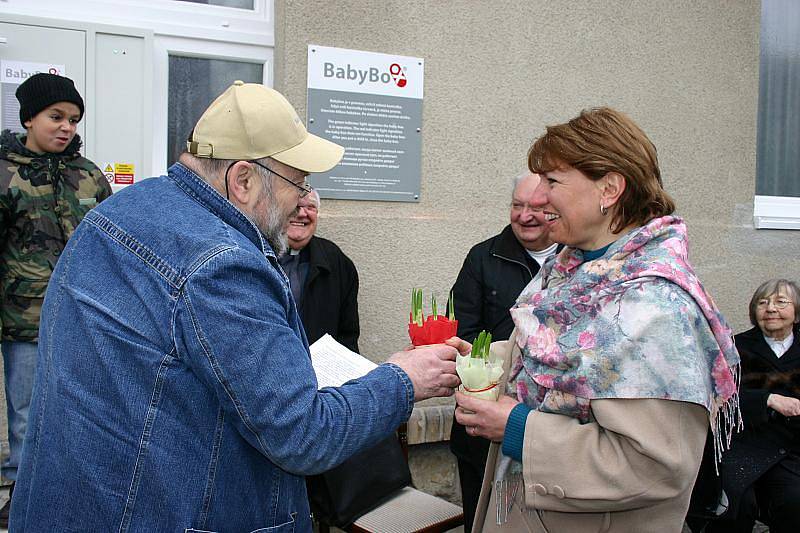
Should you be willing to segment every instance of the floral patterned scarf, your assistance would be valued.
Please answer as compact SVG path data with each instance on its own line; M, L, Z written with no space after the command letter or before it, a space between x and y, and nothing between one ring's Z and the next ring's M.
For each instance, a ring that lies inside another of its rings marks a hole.
M703 405L709 412L718 457L741 421L738 404L739 357L734 345L730 328L688 263L686 228L681 218L666 215L631 231L612 244L601 258L584 262L582 250L566 247L543 267L543 288L539 291L523 291L511 311L517 330L516 340L523 354L512 365L509 383L516 391L518 399L534 409L572 416L585 423L590 421L590 401L597 398L656 398L685 401Z

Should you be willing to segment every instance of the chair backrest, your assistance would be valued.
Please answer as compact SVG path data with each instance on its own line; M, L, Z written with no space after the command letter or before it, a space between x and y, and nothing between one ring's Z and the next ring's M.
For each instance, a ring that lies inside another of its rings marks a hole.
M464 524L464 517L462 508L443 499L418 490L412 487L404 487L393 497L368 513L358 518L347 530L352 533L443 533Z
M443 533L464 524L464 517L462 508L444 499L418 490L412 486L407 486L379 506L358 518L346 531L354 533L384 533L388 532ZM409 451L407 422L398 427L397 434L404 457L408 463Z
M406 456L395 433L369 448L359 451L339 465L321 474L306 478L310 506L313 513L318 520L340 528L348 526L358 517L373 509L403 487L410 485L412 480Z
M342 529L354 533L375 533L398 532L441 533L462 525L464 521L463 510L458 506L438 497L422 492L409 485L398 490L376 507L359 517L350 525ZM407 422L398 427L397 436L407 466L409 452ZM331 524L319 521L319 533L329 533Z

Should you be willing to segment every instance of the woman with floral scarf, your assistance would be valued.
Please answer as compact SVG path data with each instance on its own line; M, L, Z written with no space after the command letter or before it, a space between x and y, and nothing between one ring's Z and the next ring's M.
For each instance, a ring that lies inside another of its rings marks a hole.
M738 356L728 326L688 262L686 227L681 219L672 215L675 205L662 186L655 147L641 129L626 116L607 107L585 111L566 124L549 127L529 150L529 168L543 177L533 200L540 220L547 224L552 239L567 246L544 266L542 290L523 290L511 312L516 328L510 340L493 344L493 352L504 359L507 377L506 394L495 403L457 393L456 419L472 434L493 440L473 531L626 532L680 532L710 427L719 454L738 425ZM449 342L465 354L470 344L455 338Z

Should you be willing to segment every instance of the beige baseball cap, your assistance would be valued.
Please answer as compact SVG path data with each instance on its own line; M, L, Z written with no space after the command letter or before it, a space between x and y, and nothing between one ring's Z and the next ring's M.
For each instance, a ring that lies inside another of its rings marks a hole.
M324 172L335 166L342 158L344 151L342 146L308 133L292 105L278 92L261 84L247 83L237 80L208 107L197 123L187 143L188 152L198 157L217 159L250 160L271 157L280 162L305 172Z

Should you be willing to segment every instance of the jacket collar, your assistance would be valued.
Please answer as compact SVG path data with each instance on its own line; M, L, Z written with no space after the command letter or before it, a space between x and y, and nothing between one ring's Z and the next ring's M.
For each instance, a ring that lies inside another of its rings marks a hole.
M794 340L792 344L786 352L781 356L780 360L785 364L792 361L800 360L800 328L796 324L793 332L794 336Z
M754 327L736 336L750 344L750 351L754 354L768 359L774 364L778 364L782 365L789 361L793 361L800 358L800 327L796 326L793 331L794 337L794 342L779 359L774 353L766 341L762 332L759 327Z
M518 240L514 234L510 224L505 227L494 241L489 251L490 254L501 259L515 262L523 265L530 270L529 256L526 250ZM563 249L564 245L559 244L554 253L558 253ZM530 273L532 276L539 270L537 269Z
M514 234L510 224L509 223L502 231L492 245L490 253L501 258L513 261L527 265L526 252L524 248L519 242Z
M259 248L264 255L277 260L275 253L254 223L240 210L226 199L209 184L198 175L180 163L175 163L168 170L168 178L174 182L179 188L219 218L226 224L238 231Z
M309 251L309 263L312 268L316 267L316 268L324 270L328 272L332 270L327 253L325 251L321 245L320 239L313 235L306 247Z
M82 142L78 134L75 135L70 143L63 152L57 153L47 153L41 154L31 151L25 146L26 136L24 133L16 133L6 129L0 135L0 158L15 162L21 164L30 164L33 160L52 159L70 160L78 157Z

